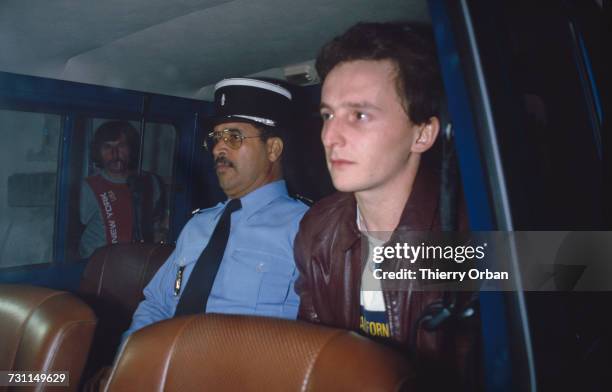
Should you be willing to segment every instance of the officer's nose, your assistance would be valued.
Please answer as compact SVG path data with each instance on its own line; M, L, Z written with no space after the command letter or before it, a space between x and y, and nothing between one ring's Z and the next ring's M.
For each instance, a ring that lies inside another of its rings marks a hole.
M227 153L229 149L227 145L223 140L223 138L220 138L215 144L212 150L213 157L216 159L221 153L227 154Z

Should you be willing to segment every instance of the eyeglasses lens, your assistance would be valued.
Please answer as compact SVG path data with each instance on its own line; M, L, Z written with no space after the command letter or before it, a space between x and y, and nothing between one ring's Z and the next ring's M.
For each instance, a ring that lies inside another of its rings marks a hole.
M218 142L222 139L226 145L233 149L239 149L242 144L242 135L238 132L234 130L230 129L226 129L217 132L213 131L208 134L206 140L205 147L211 151Z

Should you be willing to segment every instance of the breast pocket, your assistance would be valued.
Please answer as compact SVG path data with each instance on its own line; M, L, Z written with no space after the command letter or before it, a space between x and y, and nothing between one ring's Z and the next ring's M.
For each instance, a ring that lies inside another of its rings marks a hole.
M258 308L268 305L282 305L286 299L295 267L292 259L282 257L275 254L257 250L245 249L236 249L233 253L233 268L234 276L242 276L238 283L242 287L236 287L242 296L249 297L245 299L252 303Z

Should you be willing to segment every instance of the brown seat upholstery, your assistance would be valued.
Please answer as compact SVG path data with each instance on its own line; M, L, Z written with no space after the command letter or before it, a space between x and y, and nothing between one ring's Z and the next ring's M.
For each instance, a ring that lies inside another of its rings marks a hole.
M166 244L135 243L131 244L117 244L97 249L91 257L82 276L79 292L82 297L94 310L99 320L88 365L88 373L96 371L99 367L111 364L119 344L122 333L129 327L133 313L143 297L143 290L159 268L173 251L174 246Z
M107 387L109 391L310 391L344 390L349 391L387 391L410 390L416 375L409 363L394 351L352 332L305 323L271 318L213 314L182 317L164 321L145 328L130 336L113 369Z
M69 387L56 388L66 391L73 391L77 389L95 328L96 320L94 313L87 305L70 293L32 286L20 285L2 285L0 287L0 370L57 371L69 371ZM0 391L17 390L21 391L44 390L33 387L0 387Z

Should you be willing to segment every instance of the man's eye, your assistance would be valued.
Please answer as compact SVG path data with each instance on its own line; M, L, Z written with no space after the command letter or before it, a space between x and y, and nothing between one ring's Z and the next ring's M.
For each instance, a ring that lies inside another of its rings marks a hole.
M354 115L357 120L365 120L369 119L369 118L368 114L361 112L355 112L355 114Z
M320 114L323 121L327 121L332 119L333 118L333 114L328 112L321 112L321 114Z
M241 135L237 134L228 134L229 138L233 141L239 141L241 139Z

